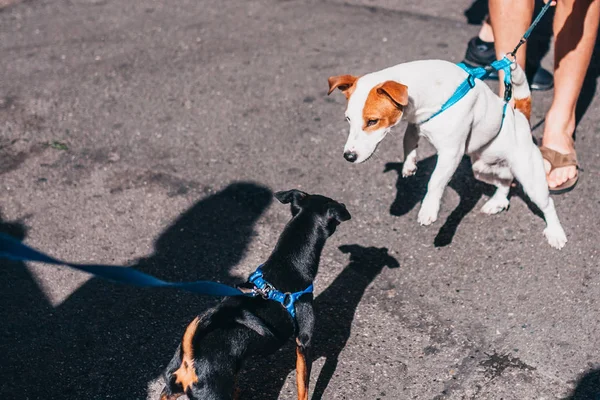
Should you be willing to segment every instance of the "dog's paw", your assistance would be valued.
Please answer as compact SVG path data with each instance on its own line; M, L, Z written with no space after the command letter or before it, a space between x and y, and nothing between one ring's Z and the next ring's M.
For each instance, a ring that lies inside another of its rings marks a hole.
M561 226L556 227L548 227L544 230L544 234L547 239L548 243L554 248L559 250L563 248L567 242L567 238L565 233Z
M424 201L418 214L418 221L420 225L425 226L430 225L437 220L439 211L439 205L430 205Z
M402 177L405 178L415 175L417 170L417 166L415 162L410 160L408 160L403 164L402 171Z
M483 213L490 215L496 214L504 210L508 209L509 205L509 200L505 197L496 198L498 197L492 197L485 203L481 209Z

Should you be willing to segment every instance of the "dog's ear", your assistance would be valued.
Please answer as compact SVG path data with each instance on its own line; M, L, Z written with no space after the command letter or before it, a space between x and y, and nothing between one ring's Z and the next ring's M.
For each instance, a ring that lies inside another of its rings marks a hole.
M291 210L293 217L299 212L301 208L300 203L304 198L308 196L308 194L302 191L295 189L291 189L293 190L281 191L274 193L275 198L283 204L291 203Z
M329 218L337 221L337 224L351 219L351 216L346 207L343 203L333 202L329 203L328 214Z
M300 200L308 195L308 194L302 191L295 189L291 189L293 190L281 191L277 192L273 195L283 204L296 203Z
M387 96L397 107L404 106L408 105L408 90L407 86L397 82L393 81L386 81L377 88L377 93Z
M328 78L329 88L328 95L332 93L336 88L340 89L343 92L347 99L350 97L351 91L349 90L355 83L358 77L351 75L342 75L338 76L333 76Z

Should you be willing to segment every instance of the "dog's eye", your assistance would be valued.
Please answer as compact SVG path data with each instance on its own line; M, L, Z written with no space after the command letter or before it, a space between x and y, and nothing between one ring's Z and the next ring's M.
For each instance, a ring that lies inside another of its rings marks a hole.
M345 118L347 122L350 122L350 119L347 115Z
M379 119L371 119L367 121L367 127L373 126L377 124L379 121Z

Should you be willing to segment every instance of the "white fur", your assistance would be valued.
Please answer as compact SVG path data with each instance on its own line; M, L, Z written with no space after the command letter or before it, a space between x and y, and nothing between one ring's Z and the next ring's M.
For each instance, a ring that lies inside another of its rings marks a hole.
M471 156L475 178L497 186L497 192L483 207L482 212L492 215L508 208L509 201L507 197L511 182L516 178L521 184L525 192L544 214L547 226L544 233L550 245L558 249L562 248L567 240L549 195L541 153L532 140L529 123L523 114L508 107L505 119L501 125L503 102L485 83L477 80L474 88L464 97L450 108L425 123L420 123L439 110L442 104L451 97L458 86L467 76L466 72L452 63L439 60L426 60L402 64L363 76L355 82L356 87L348 102L346 115L350 123L350 131L344 152L356 152L358 164L367 160L392 127L387 127L368 134L362 130L363 109L370 90L375 86L389 80L401 83L408 87L409 103L404 109L402 119L408 122L404 143L405 162L402 171L402 177L414 175L417 169L416 152L419 136L428 139L438 152L438 160L429 182L426 194L418 214L418 222L422 225L429 225L437 220L442 194L464 155ZM522 68L517 67L513 72L513 92L516 98L527 98L530 94Z

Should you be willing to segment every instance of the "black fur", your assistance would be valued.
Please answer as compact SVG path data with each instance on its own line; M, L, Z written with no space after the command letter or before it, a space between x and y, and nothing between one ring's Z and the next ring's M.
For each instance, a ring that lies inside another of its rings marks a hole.
M233 399L236 377L244 360L251 356L271 354L280 348L294 335L297 323L296 343L307 359L307 367L310 371L310 348L312 343L314 324L313 295L307 293L296 301L296 323L281 304L259 298L237 297L227 298L214 308L201 315L191 343L193 350L193 368L197 377L197 382L187 387L186 393L191 399L214 400ZM262 268L265 279L281 292L301 292L312 283L317 274L321 253L327 239L341 222L349 220L351 216L344 205L324 196L308 194L297 189L275 193L275 197L282 203L290 205L293 217L282 232L274 250ZM183 386L177 383L176 371L181 367L184 350L182 342L164 373L166 383L161 399L174 399L185 392Z

